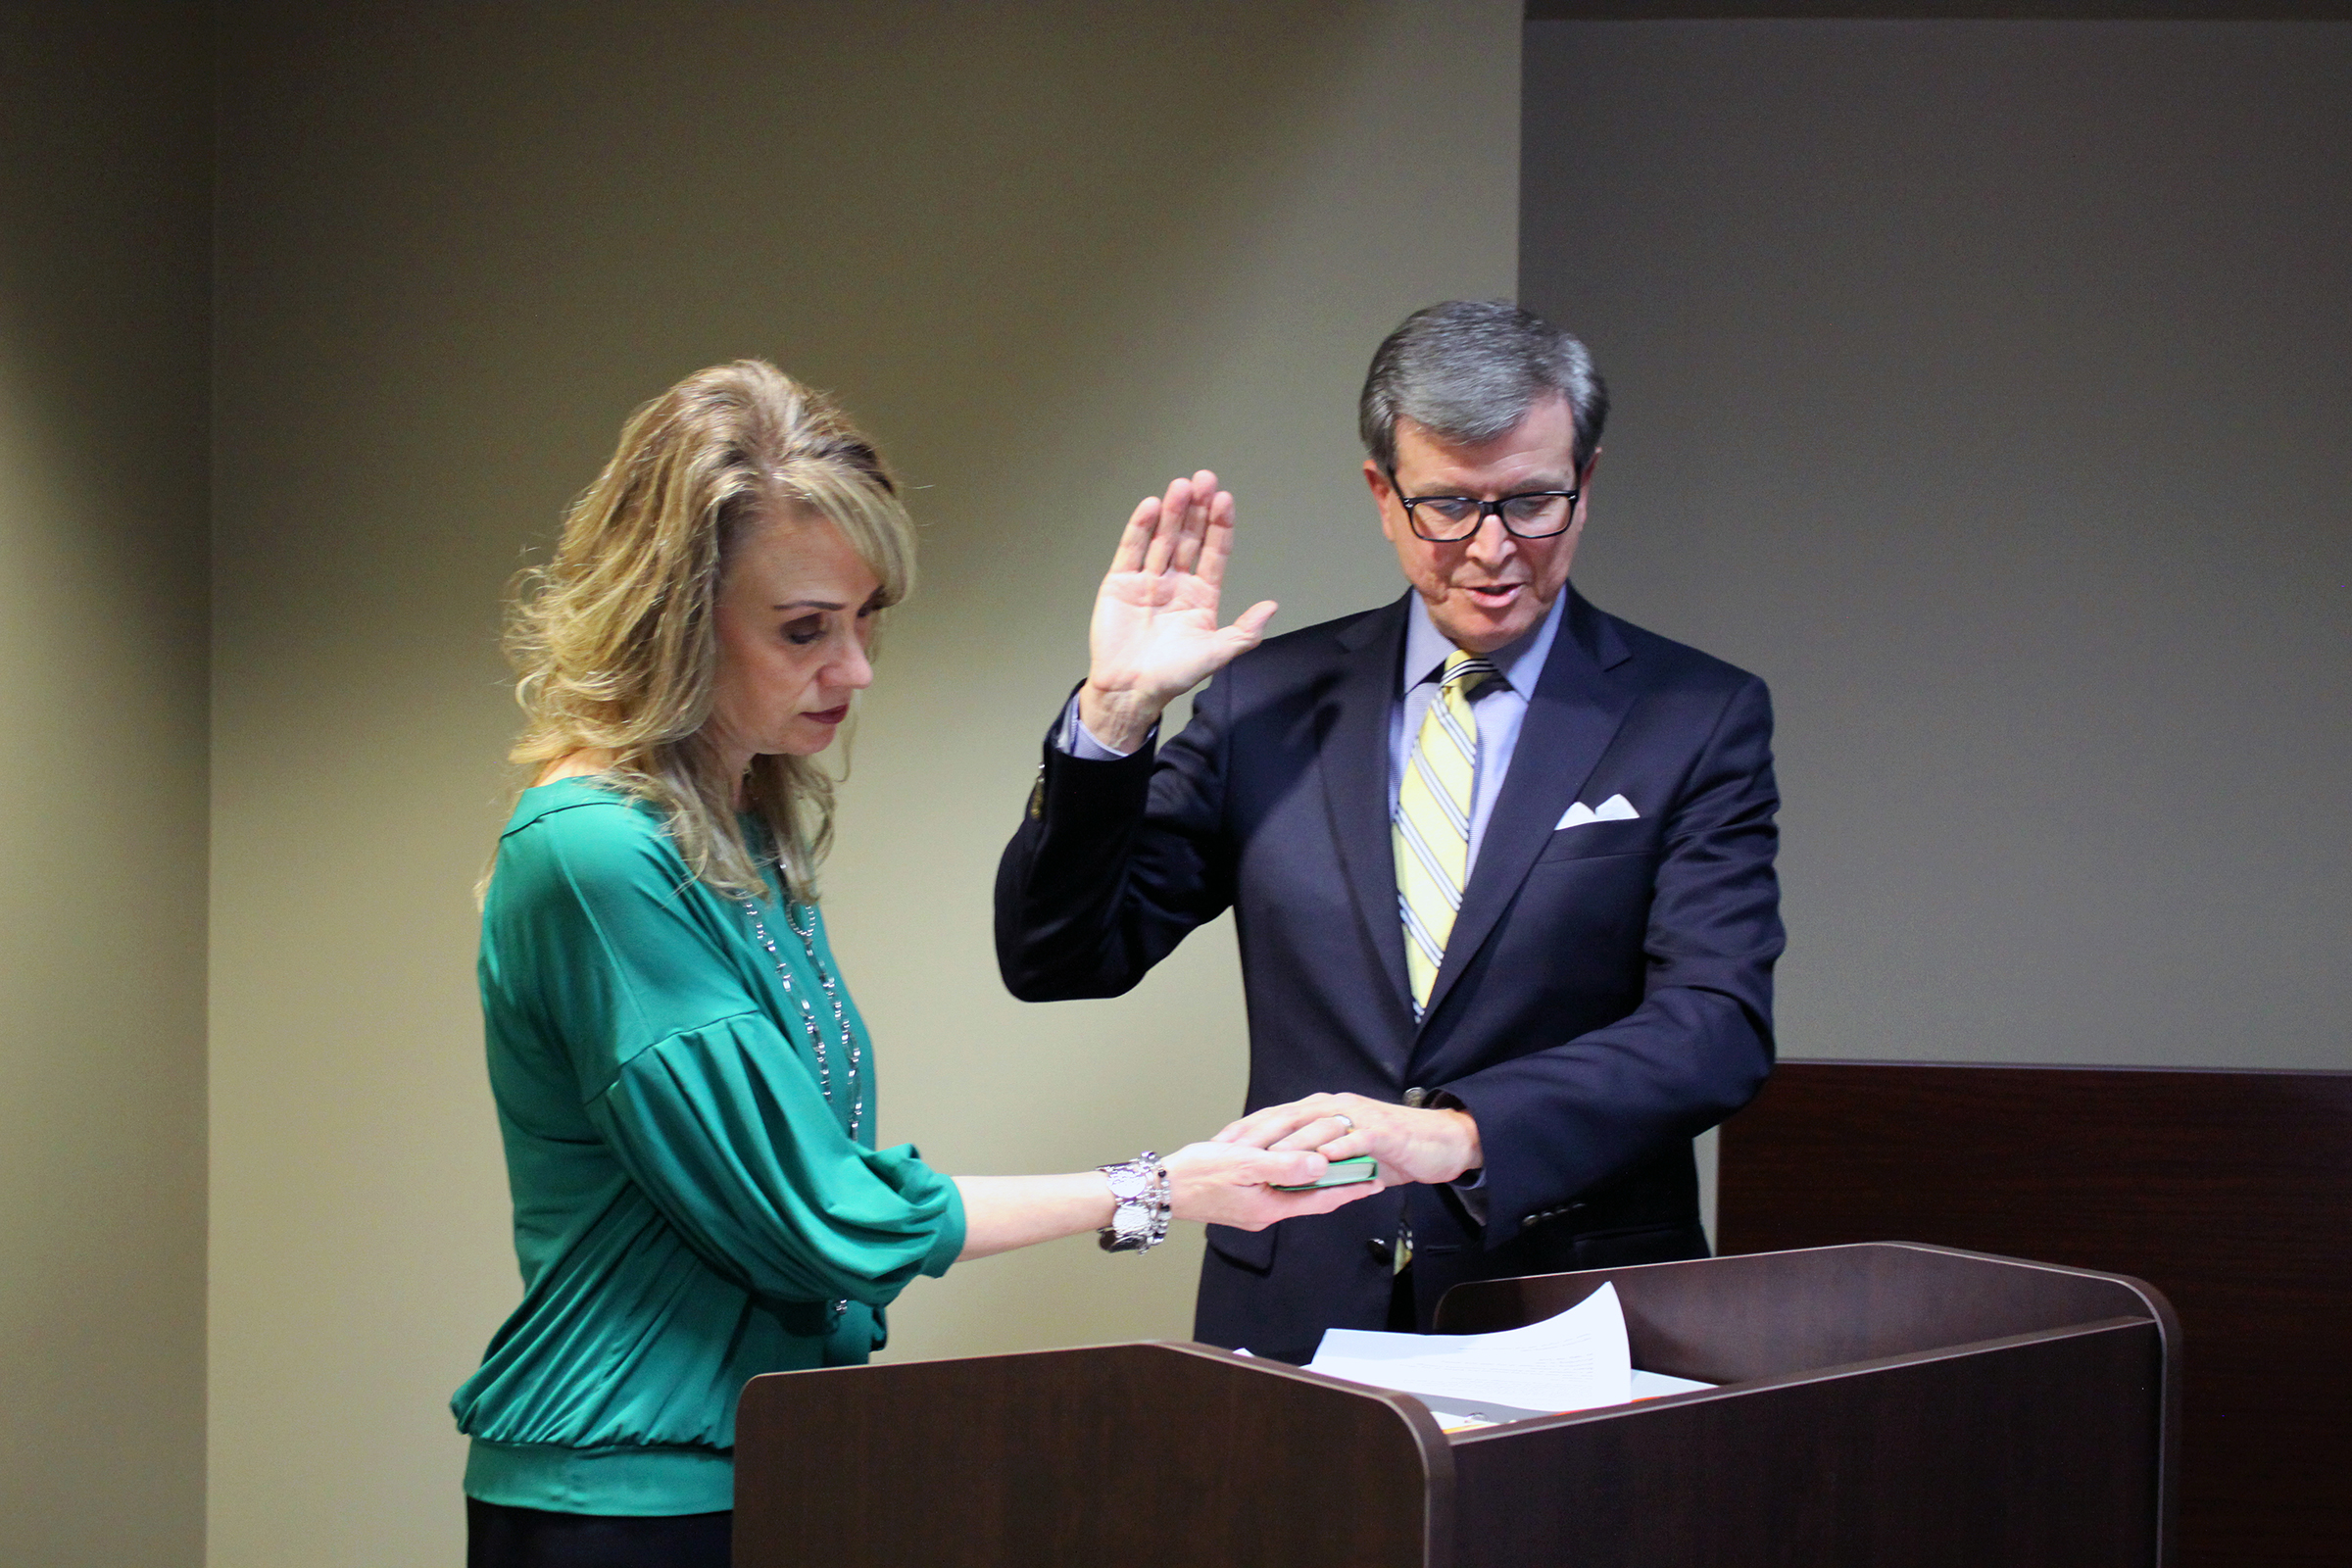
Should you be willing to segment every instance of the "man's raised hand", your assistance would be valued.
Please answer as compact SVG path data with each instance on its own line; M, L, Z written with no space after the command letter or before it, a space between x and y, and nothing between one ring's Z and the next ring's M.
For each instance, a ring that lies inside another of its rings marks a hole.
M1163 497L1145 497L1128 520L1097 598L1090 629L1090 672L1080 695L1080 717L1096 740L1114 751L1131 752L1139 748L1167 704L1258 643L1277 606L1271 601L1258 603L1222 628L1217 620L1222 579L1231 549L1234 511L1232 495L1217 488L1214 473L1204 469L1170 483Z

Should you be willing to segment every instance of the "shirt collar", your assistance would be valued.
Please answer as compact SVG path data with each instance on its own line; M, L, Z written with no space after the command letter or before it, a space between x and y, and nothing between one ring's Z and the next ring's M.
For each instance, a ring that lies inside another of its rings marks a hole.
M1544 617L1517 640L1486 656L1495 665L1503 681L1523 698L1531 696L1556 636L1570 591L1565 584ZM1426 603L1416 591L1411 597L1402 668L1404 690L1435 678L1454 646L1431 619Z

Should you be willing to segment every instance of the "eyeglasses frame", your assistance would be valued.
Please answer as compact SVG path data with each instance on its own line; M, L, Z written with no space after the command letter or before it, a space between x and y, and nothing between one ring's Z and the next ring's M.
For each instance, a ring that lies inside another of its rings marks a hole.
M1577 503L1581 496L1581 488L1518 492L1491 500L1462 495L1441 493L1409 497L1403 494L1393 465L1385 469L1393 492L1405 513L1408 526L1417 538L1433 543L1464 543L1476 537L1491 514L1512 538L1535 540L1557 537L1573 526ZM1514 527L1501 510L1510 502L1533 497L1560 497L1568 502L1561 526L1540 533L1526 533ZM1465 532L1443 536L1430 534L1421 529L1415 508L1433 501L1462 501L1478 506L1479 514Z

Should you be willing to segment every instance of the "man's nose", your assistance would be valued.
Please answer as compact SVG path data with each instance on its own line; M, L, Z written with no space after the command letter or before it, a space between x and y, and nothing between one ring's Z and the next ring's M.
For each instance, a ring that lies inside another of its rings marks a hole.
M1468 558L1483 564L1496 564L1508 559L1515 552L1516 540L1504 526L1499 514L1490 512L1481 516L1478 527L1465 543Z

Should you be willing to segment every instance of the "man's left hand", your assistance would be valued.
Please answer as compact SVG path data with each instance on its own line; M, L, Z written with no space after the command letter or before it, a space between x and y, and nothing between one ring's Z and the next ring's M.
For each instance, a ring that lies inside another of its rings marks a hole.
M1212 1140L1277 1150L1314 1150L1333 1161L1369 1153L1379 1161L1384 1183L1446 1183L1483 1166L1483 1151L1475 1119L1462 1110L1412 1108L1352 1094L1317 1094L1284 1104L1263 1108L1225 1127Z

